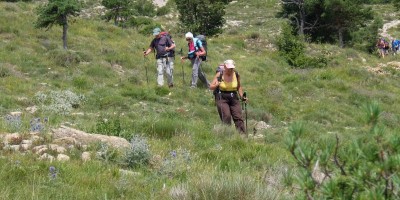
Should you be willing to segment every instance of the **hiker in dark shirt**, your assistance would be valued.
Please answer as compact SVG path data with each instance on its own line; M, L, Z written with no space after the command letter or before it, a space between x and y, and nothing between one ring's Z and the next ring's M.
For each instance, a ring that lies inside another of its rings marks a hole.
M154 49L156 52L157 74L158 72L157 78L157 82L158 86L163 86L164 84L164 78L163 80L164 75L164 71L166 72L167 76L168 85L169 87L173 87L173 71L172 67L169 62L169 54L175 47L175 45L172 40L168 37L162 34L160 28L156 28L153 30L153 34L155 37L150 44L149 48L145 51L144 52L144 56L146 56Z

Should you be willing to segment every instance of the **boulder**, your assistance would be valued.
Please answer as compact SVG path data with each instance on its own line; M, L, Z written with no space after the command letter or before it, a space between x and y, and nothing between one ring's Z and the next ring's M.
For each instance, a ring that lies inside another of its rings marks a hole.
M81 145L85 145L97 143L105 143L110 146L112 147L121 149L122 148L130 148L131 145L126 139L114 136L109 136L98 134L92 134L84 132L79 130L64 126L59 127L61 128L56 129L52 129L52 136L54 140L56 140L62 138L74 138L76 142L77 143Z

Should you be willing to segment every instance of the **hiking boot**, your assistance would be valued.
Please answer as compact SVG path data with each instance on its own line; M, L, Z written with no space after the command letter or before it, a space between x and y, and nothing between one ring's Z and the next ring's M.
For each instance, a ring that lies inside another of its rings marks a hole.
M173 86L173 83L172 83L168 85L169 88L173 88L174 84Z

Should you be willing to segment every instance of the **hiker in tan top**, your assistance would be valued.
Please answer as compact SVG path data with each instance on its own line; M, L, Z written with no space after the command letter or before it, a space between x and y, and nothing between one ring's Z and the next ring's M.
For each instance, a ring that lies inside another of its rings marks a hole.
M224 70L217 73L214 78L210 86L210 90L219 90L216 92L217 104L217 108L221 113L221 119L223 123L227 124L231 124L232 119L234 120L235 126L241 133L245 133L245 126L243 121L241 105L240 104L240 100L247 101L247 97L243 97L243 90L240 83L240 77L238 73L235 69L235 65L233 60L226 60L224 63Z

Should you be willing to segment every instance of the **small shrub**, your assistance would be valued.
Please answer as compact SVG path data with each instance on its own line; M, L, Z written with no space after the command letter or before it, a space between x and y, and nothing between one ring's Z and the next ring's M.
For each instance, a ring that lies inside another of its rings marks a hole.
M238 35L239 33L240 32L236 29L229 29L227 32L228 35Z
M169 94L170 90L168 88L164 87L156 87L155 89L155 93L160 96L164 96L168 94Z
M8 129L8 131L13 132L19 132L21 128L22 124L22 122L21 115L6 115L4 118L5 121Z
M77 77L73 78L73 82L72 80L74 87L75 87L79 89L83 89L88 88L89 83L88 82L86 77Z
M107 144L103 143L100 143L98 147L99 149L96 154L96 158L100 160L108 163L112 162L116 162L117 161L118 153L116 149L110 148Z
M0 66L0 78L4 78L10 76L11 73L9 69L3 66Z
M213 131L216 135L225 136L231 136L238 132L237 131L234 126L231 126L224 124L221 123L219 124L214 125Z
M184 123L181 121L174 120L174 119L167 118L165 119L158 120L154 122L153 121L147 126L151 126L146 128L150 129L147 131L153 136L160 138L168 139L171 138L177 134L184 131L185 127Z
M68 50L58 49L56 49L50 52L50 58L58 65L63 67L67 67L79 64L80 61L81 63L81 58L79 54L77 52Z
M45 125L46 124L48 123L48 117L46 117L42 119L40 118L35 118L31 119L30 124L30 131L33 132L43 132L45 129L46 128Z
M131 147L126 153L124 157L124 164L128 167L133 168L146 165L149 164L150 159L151 157L151 153L149 149L149 145L147 143L147 139L139 136L135 134L131 140Z
M128 82L134 85L141 85L141 80L139 79L143 78L137 75L133 75L128 77Z
M182 180L186 179L186 175L188 170L190 167L191 162L193 159L191 156L190 151L189 151L185 149L177 149L179 150L175 150L171 151L169 155L164 159L161 167L159 172L163 175L167 176L170 178L174 178L178 177L181 181Z
M255 32L251 33L248 37L248 39L257 40L260 38L260 33L258 32Z
M319 68L327 66L328 59L323 56L311 57L306 56L305 49L305 45L302 39L294 34L292 29L289 25L284 26L281 34L277 40L277 45L281 55L287 60L288 64L294 67L303 68Z
M67 115L71 112L73 108L77 108L85 101L85 97L82 95L78 95L68 90L64 91L51 91L48 93L38 92L35 94L35 98L40 107L43 111L48 111L56 114L63 115Z
M119 117L111 118L107 118L99 117L97 121L95 130L97 134L98 133L108 135L116 136L120 136L121 131L122 131L120 119Z
M156 15L158 16L162 16L166 15L170 12L170 8L166 6L164 6L160 8L156 11Z
M119 96L106 96L102 98L98 101L98 102L101 109L106 109L112 107L127 108L126 102L124 101L123 97Z

